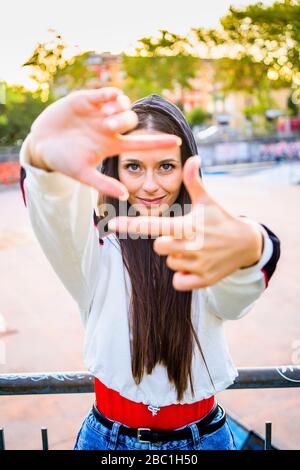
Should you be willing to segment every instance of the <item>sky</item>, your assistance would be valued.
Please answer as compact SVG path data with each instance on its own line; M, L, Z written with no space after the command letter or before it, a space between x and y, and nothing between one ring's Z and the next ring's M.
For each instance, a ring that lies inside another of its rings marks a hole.
M39 0L10 0L2 3L0 11L0 80L4 80L9 83L19 83L31 88L32 84L29 78L29 68L22 69L21 65L30 57L37 43L49 40L50 36L49 29L52 28L62 35L65 42L72 47L77 46L79 51L94 50L100 52L107 51L117 53L135 46L139 38L156 34L159 29L167 29L172 32L179 34L187 33L191 27L218 27L219 19L225 15L230 5L241 6L258 2L254 0L211 0L207 1L195 0L135 0L85 0L76 2L71 0L51 0L47 1ZM271 3L267 0L262 3Z

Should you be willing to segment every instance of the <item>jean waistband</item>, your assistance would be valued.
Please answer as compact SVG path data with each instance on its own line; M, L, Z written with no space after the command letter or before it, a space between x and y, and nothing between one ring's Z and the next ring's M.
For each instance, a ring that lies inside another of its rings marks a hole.
M142 427L138 428L131 428L121 424L119 428L119 432L127 436L134 437L140 442L148 442L167 441L187 439L191 438L192 434L191 428L187 424L183 429L177 430L165 430L146 428ZM226 414L224 408L219 404L216 401L212 410L203 418L199 422L194 423L197 427L200 435L209 434L223 426L226 420ZM97 408L96 404L94 402L92 410L94 416L100 423L109 429L112 429L114 422L106 418ZM221 413L221 418L216 422L212 422L216 416L220 409Z

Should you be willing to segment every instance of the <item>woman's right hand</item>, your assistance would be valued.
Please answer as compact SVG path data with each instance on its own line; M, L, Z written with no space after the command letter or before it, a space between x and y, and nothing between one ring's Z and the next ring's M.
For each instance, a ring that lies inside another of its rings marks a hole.
M123 136L119 134L135 129L138 122L137 114L130 110L131 104L129 99L120 89L110 87L100 89L76 91L48 106L33 123L29 137L30 160L32 165L51 171L58 171L96 189L100 192L121 199L127 199L128 195L126 187L117 180L102 174L96 168L105 158L124 152L132 151L170 148L181 144L180 138L172 135L129 135Z

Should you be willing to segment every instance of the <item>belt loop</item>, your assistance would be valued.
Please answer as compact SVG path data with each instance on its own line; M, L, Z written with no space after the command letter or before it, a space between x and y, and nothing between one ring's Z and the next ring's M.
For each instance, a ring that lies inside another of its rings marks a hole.
M119 430L121 424L120 423L115 421L113 424L110 435L110 440L108 445L108 449L113 450L115 449L117 442Z
M200 436L198 428L196 424L195 423L187 425L187 427L189 427L192 433L194 449L196 450L200 450L201 449Z

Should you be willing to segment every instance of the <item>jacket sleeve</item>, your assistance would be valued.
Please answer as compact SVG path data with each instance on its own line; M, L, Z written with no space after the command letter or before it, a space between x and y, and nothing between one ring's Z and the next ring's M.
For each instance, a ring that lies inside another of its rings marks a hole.
M22 145L20 153L21 176L20 183L24 202L27 208L30 221L35 235L44 253L54 270L78 305L81 310L89 311L96 285L98 268L100 262L101 250L99 246L99 235L93 219L95 212L98 194L96 190L73 179L59 172L51 172L31 166L28 159L28 136Z
M215 315L224 320L235 320L244 317L253 307L256 301L268 286L268 283L275 270L277 262L280 256L280 241L273 232L264 225L251 221L259 226L264 238L264 248L259 262L253 266L243 269L238 270L223 279L212 286L206 288L206 299L208 303L209 310L213 312Z

